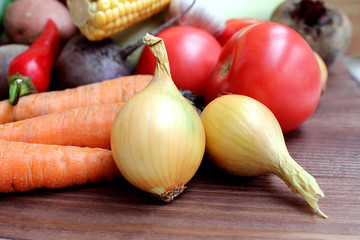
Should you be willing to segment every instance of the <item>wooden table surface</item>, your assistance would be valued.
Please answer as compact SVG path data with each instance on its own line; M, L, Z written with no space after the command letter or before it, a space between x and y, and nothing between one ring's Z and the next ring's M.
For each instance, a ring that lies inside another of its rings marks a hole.
M300 128L285 137L289 152L298 163L316 178L326 197L319 200L320 207L330 218L324 219L315 214L299 194L293 194L280 179L273 175L250 178L233 177L221 172L205 160L198 172L188 185L188 189L172 203L165 204L133 187L123 179L116 181L57 190L38 190L24 193L0 194L0 237L14 239L238 239L360 239L360 86L349 74L342 63L337 63L330 71L328 86L314 115Z

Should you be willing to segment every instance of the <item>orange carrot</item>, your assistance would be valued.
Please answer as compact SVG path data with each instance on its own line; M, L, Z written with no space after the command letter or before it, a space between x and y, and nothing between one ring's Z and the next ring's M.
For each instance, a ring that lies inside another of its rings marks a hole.
M82 86L76 88L70 89L32 94L22 97L16 106L12 106L8 100L0 101L0 123L4 123L17 121L34 117L64 110L86 106L121 102L125 102L137 92L144 88L150 81L152 77L151 75L131 75L128 76Z
M25 143L23 142L11 142L0 139L0 167L1 171L0 180L0 192L6 192L27 191L42 188L48 188L52 189L69 187L75 185L81 185L89 183L94 183L102 181L109 181L121 176L119 171L114 161L110 150L95 148L84 148L73 146L65 146Z
M0 125L0 139L10 141L62 145L68 145L84 147L95 147L107 149L110 149L110 137L113 120L123 104L124 103L115 103L111 104L89 106L62 111L15 122L8 123Z

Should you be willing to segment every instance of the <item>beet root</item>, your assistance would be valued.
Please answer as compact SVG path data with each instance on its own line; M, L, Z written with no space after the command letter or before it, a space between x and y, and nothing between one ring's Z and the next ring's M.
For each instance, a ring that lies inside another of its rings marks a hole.
M117 78L123 76L131 75L131 64L126 58L121 55L122 49L109 38L96 42L90 41L80 34L78 34L69 40L62 50L55 64L54 72L58 87L59 89L71 88L96 82L100 82L109 79Z
M273 13L269 21L280 23L289 26L303 36L315 52L319 54L324 61L327 67L329 67L335 63L346 51L352 35L352 25L347 15L336 8L328 4L321 1L309 0L287 0L278 6Z

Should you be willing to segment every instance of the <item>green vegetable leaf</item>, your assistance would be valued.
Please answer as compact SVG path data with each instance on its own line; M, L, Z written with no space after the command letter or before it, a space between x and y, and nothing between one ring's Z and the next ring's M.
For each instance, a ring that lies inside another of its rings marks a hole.
M20 97L26 95L33 93L36 93L37 91L33 84L31 80L31 77L23 76L18 73L15 74L9 77L8 81L9 87L9 100L12 105L16 105L17 104Z

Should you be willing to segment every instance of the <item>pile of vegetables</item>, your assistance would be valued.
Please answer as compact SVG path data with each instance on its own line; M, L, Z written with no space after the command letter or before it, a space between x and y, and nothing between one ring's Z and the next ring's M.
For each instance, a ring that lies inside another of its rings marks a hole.
M150 34L142 33L141 39L136 39L128 46L123 46L120 38L125 31L100 41L91 41L81 34L73 23L66 2L54 0L15 0L1 6L0 17L5 44L0 47L0 143L3 154L0 159L2 171L0 192L27 191L42 188L61 188L123 177L136 187L168 203L186 189L186 185L196 173L203 160L210 160L219 168L228 173L241 176L253 176L272 173L281 178L294 193L299 193L320 216L327 217L318 207L318 196L324 194L313 177L297 164L287 151L283 134L299 128L315 111L326 85L328 68L335 60L328 60L291 26L255 17L228 18L211 8L204 1L172 0L167 9L156 17L161 19ZM137 49L142 51L130 62L128 58ZM61 170L65 164L67 171Z

